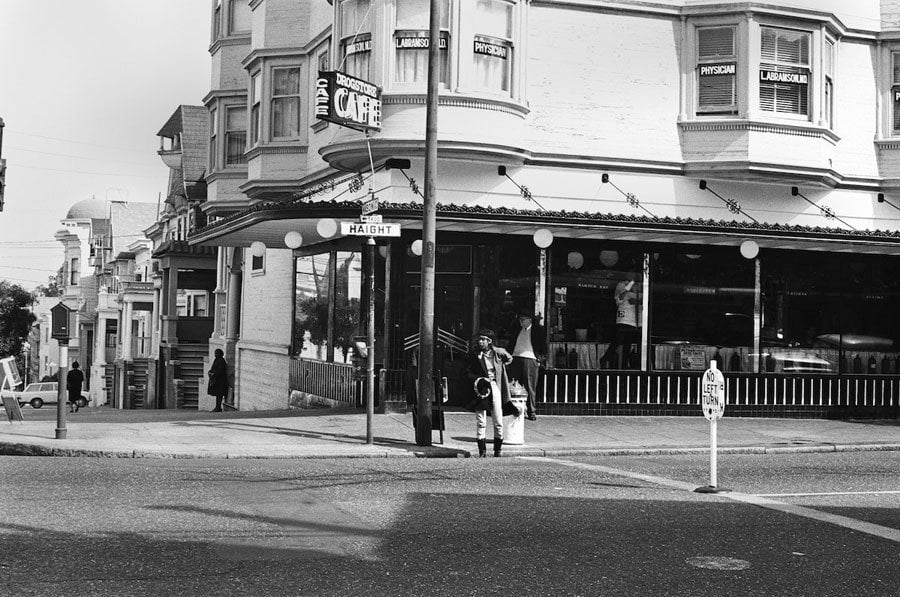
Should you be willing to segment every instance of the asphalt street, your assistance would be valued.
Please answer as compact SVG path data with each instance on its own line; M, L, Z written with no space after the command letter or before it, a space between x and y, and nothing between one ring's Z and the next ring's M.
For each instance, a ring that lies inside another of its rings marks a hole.
M616 595L900 596L900 452L825 454L729 455L720 459L720 486L734 490L729 494L699 494L692 489L708 482L708 460L702 456L443 459L199 460L0 457L2 529L0 536L0 595L404 595Z

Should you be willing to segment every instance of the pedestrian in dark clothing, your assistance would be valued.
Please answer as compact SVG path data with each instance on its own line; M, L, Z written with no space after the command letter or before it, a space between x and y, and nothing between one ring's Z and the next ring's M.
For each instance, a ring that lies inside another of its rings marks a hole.
M487 411L492 417L494 457L500 457L503 440L503 410L505 402L512 406L506 367L512 360L512 356L502 348L493 346L494 334L492 330L485 329L480 331L476 343L476 348L468 356L466 372L469 380L473 387L474 399L472 410L476 412L476 437L480 457L486 456L486 439Z
M208 394L216 397L216 407L210 412L222 412L222 405L228 390L229 386L227 370L227 363L224 357L224 353L220 348L214 351L215 358L208 372Z
M79 402L81 398L81 390L84 379L84 375L80 368L78 361L73 361L71 370L67 373L66 384L68 399L70 406L70 412L78 412L79 408Z

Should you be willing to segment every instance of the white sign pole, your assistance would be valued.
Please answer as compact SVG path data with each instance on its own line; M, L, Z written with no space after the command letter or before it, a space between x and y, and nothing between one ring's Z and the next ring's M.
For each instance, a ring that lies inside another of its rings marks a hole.
M718 487L717 480L717 420L723 416L725 407L725 388L724 377L717 367L716 360L711 360L709 369L705 371L701 379L701 402L704 415L709 421L710 425L710 482L708 486L698 488L694 491L701 493L711 493L726 492L730 490Z

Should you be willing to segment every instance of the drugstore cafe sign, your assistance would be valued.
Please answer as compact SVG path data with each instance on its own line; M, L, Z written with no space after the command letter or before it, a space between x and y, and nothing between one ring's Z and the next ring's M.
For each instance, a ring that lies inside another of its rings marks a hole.
M358 130L380 130L382 109L381 88L370 83L338 71L320 71L316 82L315 111L315 118Z

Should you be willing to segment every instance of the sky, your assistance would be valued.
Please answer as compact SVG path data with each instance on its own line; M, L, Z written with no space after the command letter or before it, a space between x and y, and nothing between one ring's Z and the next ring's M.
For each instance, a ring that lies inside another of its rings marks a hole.
M63 262L62 244L53 238L69 208L78 201L93 197L106 200L155 203L165 196L169 172L160 159L157 133L180 104L200 105L210 89L210 0L0 0L0 117L4 122L1 157L7 160L5 206L0 215L0 277L31 290L49 280Z

